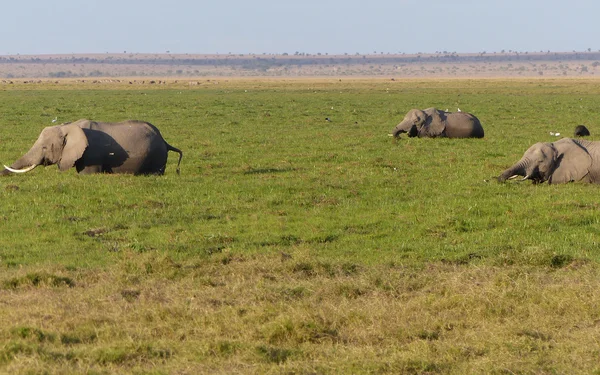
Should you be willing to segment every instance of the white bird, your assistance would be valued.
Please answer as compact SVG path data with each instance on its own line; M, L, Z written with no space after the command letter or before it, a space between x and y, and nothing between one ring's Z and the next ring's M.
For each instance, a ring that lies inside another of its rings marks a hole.
M555 133L555 136L558 136L556 137L560 136L560 133Z
M57 121L57 117L56 117L50 122L55 123Z
M553 136L556 134L553 132L549 132L550 135Z
M457 108L457 111L460 112L461 112L460 108Z

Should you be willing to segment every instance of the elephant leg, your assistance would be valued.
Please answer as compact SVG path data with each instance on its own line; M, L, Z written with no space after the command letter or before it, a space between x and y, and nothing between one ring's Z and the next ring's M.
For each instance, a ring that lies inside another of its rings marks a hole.
M103 166L98 165L86 166L80 165L76 165L76 169L79 174L92 174L105 172L102 167Z

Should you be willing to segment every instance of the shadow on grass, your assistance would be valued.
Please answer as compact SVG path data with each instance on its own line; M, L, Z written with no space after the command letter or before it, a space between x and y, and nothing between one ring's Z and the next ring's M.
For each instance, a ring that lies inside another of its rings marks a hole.
M289 172L296 171L296 169L291 167L289 168L251 168L243 172L245 175L264 174L284 173Z
M13 278L3 281L3 289L15 289L21 286L32 286L36 287L41 286L57 287L66 286L70 288L75 287L75 282L71 278L44 273L30 273L25 276Z

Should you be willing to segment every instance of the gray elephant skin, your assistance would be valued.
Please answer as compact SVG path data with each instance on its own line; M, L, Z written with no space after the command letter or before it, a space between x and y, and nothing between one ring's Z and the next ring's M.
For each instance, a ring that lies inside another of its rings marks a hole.
M535 183L542 183L546 181L550 184L556 184L580 181L592 183L600 183L600 141L589 141L581 139L564 138L556 142L550 143L537 143L530 147L516 164L504 171L497 179L501 182L523 176L520 181L531 180Z
M0 175L7 175L12 172L19 173L24 173L40 165L46 166L56 164L62 172L74 166L79 174L105 173L122 173L139 175L150 174L162 175L165 170L168 151L179 153L179 158L177 169L178 174L182 156L182 152L165 141L157 128L148 122L132 120L117 123L99 122L83 119L73 122L44 128L37 140L29 151L10 166L0 171Z
M460 138L484 138L484 130L478 118L469 113L463 112L447 112L439 110L435 108L429 108L424 110L416 109L411 109L400 123L394 128L393 135L396 139L402 133L407 133L409 137L437 137Z

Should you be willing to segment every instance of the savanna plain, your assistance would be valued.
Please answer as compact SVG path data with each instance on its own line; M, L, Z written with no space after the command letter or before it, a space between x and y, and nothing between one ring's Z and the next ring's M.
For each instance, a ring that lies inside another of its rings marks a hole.
M84 118L103 121L146 120L157 126L167 141L185 152L180 175L175 174L176 155L171 153L165 176L96 175L84 176L52 166L0 179L0 373L174 374L220 373L335 374L341 373L450 374L518 374L600 373L600 187L578 183L562 185L496 182L495 178L535 142L557 140L550 132L569 136L577 124L586 124L595 139L600 137L600 81L596 79L328 79L205 79L194 85L173 81L163 85L89 84L65 80L0 85L0 162L9 164L28 150L44 126ZM393 139L387 135L409 109L433 107L471 112L481 120L486 132L485 139Z

